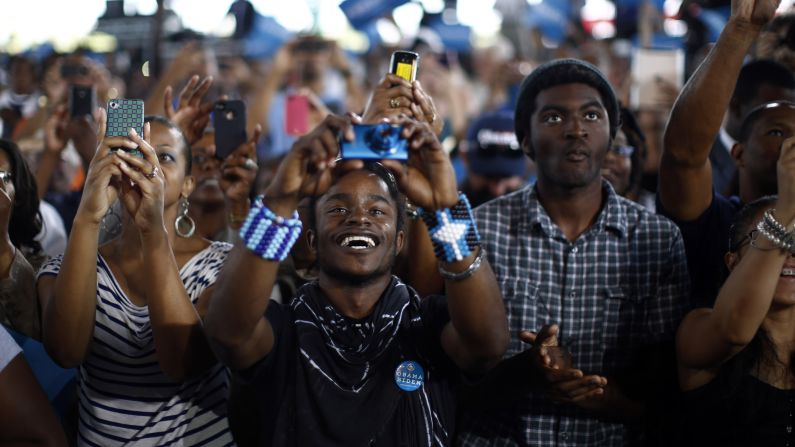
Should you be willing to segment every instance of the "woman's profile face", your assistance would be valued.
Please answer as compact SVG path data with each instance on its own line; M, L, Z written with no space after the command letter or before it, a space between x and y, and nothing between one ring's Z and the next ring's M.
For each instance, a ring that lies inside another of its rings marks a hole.
M13 205L15 198L15 187L13 181L14 172L12 172L12 168L10 158L4 150L0 150L0 170L2 179L0 179L0 184L9 196Z
M150 122L150 144L154 149L159 159L160 167L165 179L164 203L166 208L177 202L184 191L186 176L187 159L186 158L187 152L182 138L178 131L160 123L154 122Z

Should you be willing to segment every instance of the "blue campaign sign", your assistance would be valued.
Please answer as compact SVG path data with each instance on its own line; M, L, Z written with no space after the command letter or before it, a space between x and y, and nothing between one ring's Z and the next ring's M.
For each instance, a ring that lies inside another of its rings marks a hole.
M359 29L363 28L370 22L390 12L395 8L409 2L409 0L347 0L342 3L339 6L348 19L352 27Z
M249 34L243 40L243 52L246 57L255 58L265 58L272 57L284 43L292 37L292 33L280 25L274 18L256 13L253 26Z
M431 28L437 32L441 39L446 49L461 52L468 52L471 48L471 27L459 24L449 24L439 21L432 24Z
M559 42L566 36L566 29L572 15L572 6L569 1L561 0L545 0L536 4L528 4L527 13L524 21L527 26L540 29L544 36L554 41Z

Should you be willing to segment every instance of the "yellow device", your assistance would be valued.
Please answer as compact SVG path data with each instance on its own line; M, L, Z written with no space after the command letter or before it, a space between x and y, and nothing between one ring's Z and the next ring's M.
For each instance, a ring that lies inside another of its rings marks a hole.
M410 82L415 80L416 78L419 61L419 56L417 53L408 51L395 51L392 55L390 65L390 72Z

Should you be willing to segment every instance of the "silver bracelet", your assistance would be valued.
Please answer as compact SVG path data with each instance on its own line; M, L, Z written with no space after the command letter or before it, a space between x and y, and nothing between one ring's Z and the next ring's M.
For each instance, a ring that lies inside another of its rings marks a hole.
M792 252L795 248L795 242L791 233L785 233L783 236L778 234L776 228L769 228L770 223L765 220L767 219L761 219L757 225L757 231L781 250Z
M474 272L478 270L482 264L484 253L483 247L479 246L478 249L478 253L472 263L464 270L458 273L450 272L442 268L441 262L438 267L438 271L443 279L453 281L460 281L468 278L474 274Z

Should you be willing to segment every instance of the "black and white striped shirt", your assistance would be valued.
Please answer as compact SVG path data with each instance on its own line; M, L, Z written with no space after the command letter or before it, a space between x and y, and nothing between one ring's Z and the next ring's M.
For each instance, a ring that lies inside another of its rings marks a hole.
M182 383L171 380L161 371L156 357L154 340L147 307L134 305L123 292L105 260L98 254L97 265L97 305L94 331L89 353L79 370L79 445L104 447L117 446L234 446L227 419L228 371L218 363L205 373ZM194 304L204 290L215 282L230 248L229 244L216 242L192 258L179 271L188 295ZM60 255L42 266L39 276L59 274L62 259Z

